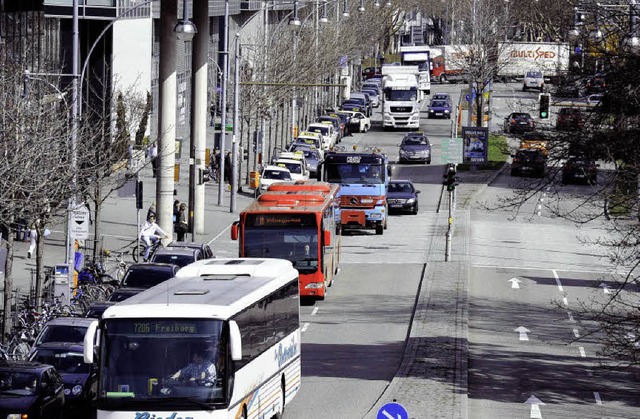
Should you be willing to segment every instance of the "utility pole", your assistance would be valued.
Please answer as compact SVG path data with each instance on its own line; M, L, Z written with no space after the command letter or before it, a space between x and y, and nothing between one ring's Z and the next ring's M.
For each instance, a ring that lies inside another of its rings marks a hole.
M224 27L222 32L223 40L223 48L224 50L219 53L223 56L222 73L222 83L221 102L222 102L220 131L221 129L220 142L220 172L218 190L218 206L223 205L224 199L224 191L225 181L224 177L225 171L225 159L226 137L226 102L228 75L228 57L229 43L228 39L229 13L229 0L225 0Z
M445 170L443 185L443 188L446 184L448 195L449 210L448 219L448 226L446 234L446 238L445 261L449 261L451 256L452 237L453 229L453 215L455 204L455 187L459 184L456 175L456 167L453 163L448 163Z

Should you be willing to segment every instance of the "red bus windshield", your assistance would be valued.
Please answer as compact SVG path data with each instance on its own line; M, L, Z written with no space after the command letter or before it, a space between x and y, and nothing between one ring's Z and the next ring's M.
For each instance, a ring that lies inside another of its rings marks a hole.
M318 268L318 226L315 214L256 214L248 213L245 218L244 227L243 252L245 257L257 257L280 258L289 260L298 271L305 274L316 272Z

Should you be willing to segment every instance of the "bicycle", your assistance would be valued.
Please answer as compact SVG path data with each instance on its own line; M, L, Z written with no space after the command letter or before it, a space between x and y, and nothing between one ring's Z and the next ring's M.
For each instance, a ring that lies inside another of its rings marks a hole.
M105 258L110 259L113 255L113 259L115 259L115 265L106 272L107 276L115 277L115 278L119 284L124 276L127 270L127 263L124 259L124 256L128 254L130 251L120 252L114 252L104 249L102 253Z
M155 242L152 242L148 258L144 259L146 246L142 240L135 242L133 246L131 251L133 259L136 264L140 260L146 262L151 259L156 250L160 247L163 246L161 242L162 238L158 238Z

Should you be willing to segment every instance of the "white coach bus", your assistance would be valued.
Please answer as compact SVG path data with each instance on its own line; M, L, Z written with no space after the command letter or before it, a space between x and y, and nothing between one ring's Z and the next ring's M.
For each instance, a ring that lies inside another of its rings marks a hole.
M238 258L203 260L182 268L176 277L106 309L101 320L91 325L84 341L85 362L96 362L98 371L97 398L97 419L167 419L278 418L299 390L301 379L301 357L298 273L287 260Z

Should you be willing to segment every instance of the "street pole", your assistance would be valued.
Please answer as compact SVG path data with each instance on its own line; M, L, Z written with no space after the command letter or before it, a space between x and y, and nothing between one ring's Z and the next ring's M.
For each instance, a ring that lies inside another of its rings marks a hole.
M232 164L232 168L230 180L231 191L230 208L231 213L235 212L236 208L236 182L238 171L237 139L239 120L239 79L240 75L239 71L240 59L240 50L239 33L237 33L235 37L234 76L234 116L232 140L231 160Z
M449 199L449 207L448 224L448 228L446 234L446 244L445 257L445 261L449 261L451 254L452 231L453 217L453 193L448 191Z
M222 66L221 107L221 118L220 153L220 164L219 162L220 172L218 190L218 204L219 206L223 205L224 199L224 190L225 182L224 178L225 168L226 128L226 99L228 76L228 56L229 44L228 40L229 12L229 0L225 0L224 27L222 34L224 38L223 47L224 51L221 51L223 62Z
M77 188L77 150L78 120L80 96L78 85L79 57L79 7L78 0L73 0L72 43L72 108L71 156L72 184L72 197L68 200L67 223L66 254L65 260L68 265L73 268L74 256L74 240L71 235L72 219L72 213L75 208L78 199Z

